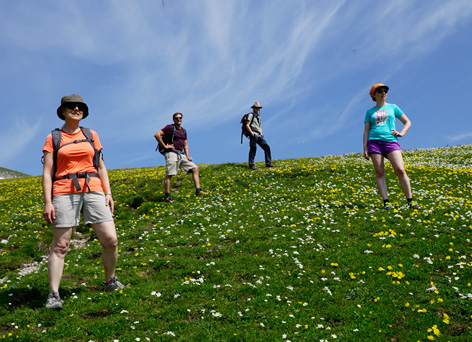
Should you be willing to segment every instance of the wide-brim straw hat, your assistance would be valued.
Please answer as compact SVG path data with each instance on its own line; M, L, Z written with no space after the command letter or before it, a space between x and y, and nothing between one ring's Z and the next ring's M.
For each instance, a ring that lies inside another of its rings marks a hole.
M76 94L70 94L72 95L67 95L61 98L61 105L59 106L57 110L57 114L60 119L65 120L65 118L62 112L64 104L70 102L75 102L82 103L84 104L86 109L85 110L83 114L83 118L85 118L89 115L88 107L80 95Z
M264 108L258 103L260 102L254 102L254 104L250 107L253 108Z

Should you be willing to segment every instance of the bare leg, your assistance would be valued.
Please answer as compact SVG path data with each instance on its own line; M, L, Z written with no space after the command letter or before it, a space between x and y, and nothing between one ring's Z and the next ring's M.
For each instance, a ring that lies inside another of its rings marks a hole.
M63 272L64 264L64 259L69 249L70 241L72 233L72 228L53 228L53 239L50 253L49 255L48 266L49 288L51 293L54 292L59 292L59 287Z
M382 155L373 153L370 156L372 160L376 176L376 181L378 189L379 192L383 200L389 199L388 198L388 194L385 177L385 171L384 158Z
M411 190L410 181L405 171L401 151L397 150L392 152L387 155L398 178L399 179L401 188L407 199L412 198L412 194Z
M118 243L115 226L113 221L103 222L104 223L93 224L92 226L96 234L99 241L103 248L102 253L102 261L105 271L106 282L110 281L110 280L115 274L115 270L117 262L118 253L118 249L117 247Z
M165 176L164 183L165 193L170 193L171 183L171 177L173 176Z
M196 189L200 188L199 173L199 171L198 167L195 167L190 170L192 173L192 175L195 186Z

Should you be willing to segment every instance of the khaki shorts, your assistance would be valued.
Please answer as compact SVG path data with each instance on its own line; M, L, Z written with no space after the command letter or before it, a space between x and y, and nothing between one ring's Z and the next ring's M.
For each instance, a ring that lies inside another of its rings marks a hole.
M166 176L172 176L176 175L179 168L186 174L192 169L198 167L192 162L190 162L184 154L179 154L171 152L165 153L166 167Z
M83 219L85 224L93 224L113 221L113 216L111 212L110 207L105 205L105 196L103 192L88 192L83 193L78 193L57 195L53 197L53 203L56 213L56 217L53 223L53 228L67 228L79 226L80 217L80 213L83 212Z

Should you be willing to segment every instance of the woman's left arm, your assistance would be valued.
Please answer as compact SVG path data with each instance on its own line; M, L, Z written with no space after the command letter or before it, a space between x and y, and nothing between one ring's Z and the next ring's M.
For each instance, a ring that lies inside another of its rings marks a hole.
M114 212L114 202L112 196L109 179L106 167L103 160L102 155L100 155L98 170L99 177L102 183L102 186L105 193L106 203L107 206L110 206L111 213L113 214Z
M402 114L399 118L400 121L404 124L403 129L399 132L395 130L392 130L392 135L398 137L402 137L407 133L411 126L411 122L405 114Z

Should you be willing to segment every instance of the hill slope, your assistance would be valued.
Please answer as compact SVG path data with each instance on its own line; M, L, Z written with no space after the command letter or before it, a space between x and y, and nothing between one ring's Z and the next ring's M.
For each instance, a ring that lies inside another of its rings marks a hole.
M208 195L196 198L191 178L180 174L172 179L174 204L162 202L164 167L109 171L116 206L115 219L119 240L118 276L128 287L117 293L104 293L100 249L95 234L87 227L79 227L68 255L61 287L64 309L58 313L44 309L48 286L45 258L51 241L51 230L42 220L40 176L0 181L0 336L17 341L114 341L156 340L161 341L321 341L413 341L422 340L466 341L472 339L471 232L471 145L450 148L406 151L404 157L414 193L422 209L413 211L408 209L392 169L387 165L388 187L394 210L387 212L379 209L382 203L376 191L372 165L358 154L276 161L276 168L249 171L244 164L200 165L201 182Z
M0 167L0 179L2 179L15 178L28 176L29 175L16 171L15 171Z

